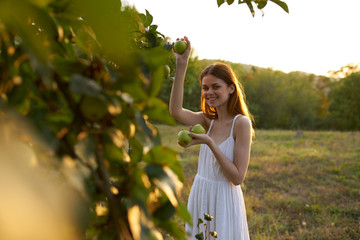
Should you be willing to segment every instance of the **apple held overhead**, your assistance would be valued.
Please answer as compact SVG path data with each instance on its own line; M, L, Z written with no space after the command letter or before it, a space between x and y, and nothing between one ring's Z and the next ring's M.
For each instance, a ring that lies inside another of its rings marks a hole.
M174 44L174 51L179 54L180 54L184 53L187 48L187 42L182 40L177 40Z

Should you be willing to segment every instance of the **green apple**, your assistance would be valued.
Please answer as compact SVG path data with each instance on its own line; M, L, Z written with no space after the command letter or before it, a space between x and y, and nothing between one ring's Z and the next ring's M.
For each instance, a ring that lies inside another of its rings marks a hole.
M197 134L205 134L205 130L201 124L197 124L193 126L190 131Z
M165 77L168 77L171 71L171 70L169 66L170 65L164 65L164 69Z
M184 146L189 144L191 142L192 138L192 137L189 136L189 131L187 130L181 130L180 132L179 130L178 137L178 142L182 145Z
M80 110L83 115L87 120L94 121L98 121L100 120L108 113L107 106L104 101L97 97L93 96L84 96L80 104Z
M174 51L179 54L180 54L184 53L187 48L187 42L182 40L177 40L174 44Z

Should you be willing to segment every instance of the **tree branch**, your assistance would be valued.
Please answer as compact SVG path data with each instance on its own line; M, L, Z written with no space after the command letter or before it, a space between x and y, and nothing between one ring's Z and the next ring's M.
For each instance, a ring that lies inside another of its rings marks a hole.
M121 228L120 224L121 216L119 211L118 208L119 203L114 196L111 191L111 187L109 175L104 163L104 160L102 154L98 148L97 148L95 152L96 160L97 161L99 174L102 179L103 183L103 189L104 193L108 200L109 208L109 213L113 223L117 236L118 239L120 239L121 233ZM100 144L100 137L98 134L96 137L96 145L99 146Z

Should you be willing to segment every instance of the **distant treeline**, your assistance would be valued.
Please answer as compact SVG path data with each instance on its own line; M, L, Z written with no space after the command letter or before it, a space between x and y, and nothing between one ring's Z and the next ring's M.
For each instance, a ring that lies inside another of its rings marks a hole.
M242 64L223 61L230 65L233 69L240 82L243 84L249 108L255 119L255 128L268 129L275 129L339 130L360 130L360 76L359 65L350 65L342 67L340 70L332 72L331 77L321 76L297 71L293 72L287 73L269 68L263 68ZM186 75L184 91L184 107L196 111L200 110L200 101L201 91L199 79L199 75L204 67L216 61L217 60L200 60L196 58L191 58ZM161 99L168 103L172 82L170 78L164 82L160 95ZM175 67L171 66L171 76L174 75Z

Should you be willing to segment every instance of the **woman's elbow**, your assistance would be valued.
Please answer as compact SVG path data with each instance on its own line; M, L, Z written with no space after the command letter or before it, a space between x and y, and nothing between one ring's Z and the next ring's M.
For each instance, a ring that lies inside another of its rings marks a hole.
M170 116L176 119L177 121L179 117L179 111L174 109L169 108L169 112Z
M239 176L238 178L234 179L235 180L231 182L236 186L240 185L244 182L245 178L245 176Z
M171 109L169 109L169 112L170 116L176 119L177 116L176 111L175 111Z

